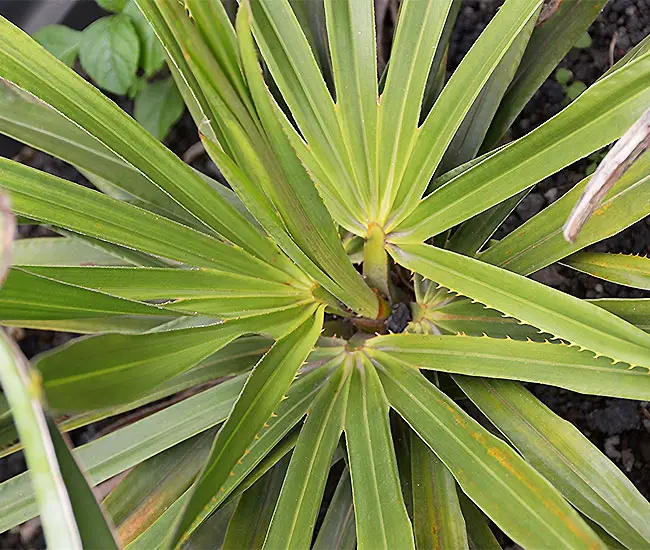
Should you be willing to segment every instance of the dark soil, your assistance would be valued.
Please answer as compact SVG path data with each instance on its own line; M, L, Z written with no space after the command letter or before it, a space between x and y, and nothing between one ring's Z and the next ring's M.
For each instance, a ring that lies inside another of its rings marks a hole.
M530 385L531 390L555 412L575 425L619 466L646 498L650 498L650 407L648 403L600 397L585 396L553 387ZM615 62L650 32L650 0L612 0L589 30L593 45L586 49L573 49L562 62L560 66L570 69L578 80L590 85L610 67L610 47ZM542 182L522 202L505 223L499 234L506 234L556 200L585 176L589 161L583 160ZM498 0L464 0L452 38L449 55L450 68L455 68L494 14L502 2ZM551 266L538 276L547 284L581 298L610 297L644 297L647 293L604 282L560 266ZM562 87L551 77L545 82L513 126L511 138L520 137L558 113L564 105L565 95ZM595 250L641 254L650 252L650 219L645 219L615 236L594 246ZM73 167L26 147L20 154L20 161L85 186L90 184ZM18 330L14 333L28 358L65 342L71 335L29 330ZM197 129L187 113L166 139L166 144L179 156L184 156L198 140ZM44 541L37 528L21 532L18 528L0 536L0 548L43 548ZM24 470L22 452L0 461L0 482ZM216 168L205 154L198 153L190 164L214 177L220 177ZM78 445L94 436L93 427L77 431L73 438ZM22 227L21 236L35 236L47 234L47 229ZM130 102L119 99L120 104L128 111L132 110ZM27 540L21 540L21 534L26 536Z

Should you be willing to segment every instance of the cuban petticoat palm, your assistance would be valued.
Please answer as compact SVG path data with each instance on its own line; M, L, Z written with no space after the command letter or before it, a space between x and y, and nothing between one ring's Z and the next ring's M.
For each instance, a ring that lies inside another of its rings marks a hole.
M650 42L645 40L562 112L520 139L504 145L502 136L538 87L599 12L603 2L579 1L543 6L543 0L507 0L450 77L446 79L447 42L461 2L402 0L387 67L378 78L374 4L369 0L242 0L232 20L219 0L135 0L164 46L171 72L198 127L201 140L229 186L194 171L97 90L8 22L0 19L0 131L75 165L98 189L88 189L6 159L0 159L0 183L21 223L45 223L61 237L17 240L11 252L12 266L0 292L1 324L87 334L33 360L34 372L6 342L1 376L6 398L0 418L0 438L8 455L20 435L35 483L24 473L0 485L0 531L40 513L50 547L62 547L308 548L499 548L487 518L514 541L527 548L603 548L615 541L629 548L648 548L650 506L620 471L582 435L539 402L521 382L553 385L583 393L641 400L650 398L650 308L646 300L578 300L528 277L556 261L626 285L650 289L649 260L578 252L640 220L650 212L650 156L646 153L616 184L573 245L562 240L562 226L586 181L498 242L491 237L528 191L546 177L618 139L650 104ZM133 467L101 505L116 530L115 543L59 433L156 402L144 416L74 451L93 486ZM471 401L488 420L480 424L459 405Z

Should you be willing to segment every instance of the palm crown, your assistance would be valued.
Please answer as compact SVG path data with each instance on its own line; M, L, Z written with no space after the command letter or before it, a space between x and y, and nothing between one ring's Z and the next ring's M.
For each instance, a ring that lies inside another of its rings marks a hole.
M136 465L101 505L122 544L150 549L161 545L290 548L498 547L487 518L523 547L601 548L612 537L629 548L648 547L650 506L629 482L585 437L542 405L520 382L551 384L584 393L639 399L650 397L650 336L641 329L650 312L645 300L580 301L526 277L557 261L623 284L648 288L648 259L577 252L648 215L650 156L643 155L615 186L573 245L562 240L561 227L586 181L498 243L489 239L534 184L620 137L650 103L650 41L643 42L558 115L517 141L498 147L503 134L544 79L597 14L601 2L562 3L551 15L541 0L507 0L447 81L446 48L460 2L403 0L386 69L378 79L374 8L370 0L327 0L309 3L274 0L242 0L233 23L220 0L135 0L165 48L169 68L198 127L204 145L229 187L192 170L97 90L8 22L0 19L0 131L76 165L100 191L91 190L1 158L0 182L21 222L47 224L64 237L16 241L12 251L13 265L0 292L1 324L89 334L36 359L45 401L63 432L191 389L192 395L78 449L75 454L94 485ZM41 512L46 536L53 548L115 544L100 513L79 521L84 494L66 473L70 457L52 421L49 428L61 469L26 434L36 432L49 441L37 418L21 413L39 381L6 342L2 380L32 471L42 465L51 480L62 474L67 490L54 483L31 492L26 473L0 485L1 531ZM469 398L505 438L475 421L457 402ZM2 415L2 442L11 444L17 433L9 415ZM337 489L322 500L328 477Z

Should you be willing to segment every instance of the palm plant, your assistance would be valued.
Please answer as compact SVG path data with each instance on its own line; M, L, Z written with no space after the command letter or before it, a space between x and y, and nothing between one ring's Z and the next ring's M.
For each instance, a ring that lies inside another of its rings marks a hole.
M198 127L203 144L229 186L196 173L99 92L9 22L0 19L0 131L73 164L98 188L92 190L1 158L0 182L20 223L44 223L62 236L15 241L11 267L0 293L1 324L87 334L36 358L31 369L5 338L0 374L5 392L0 428L5 455L24 446L30 471L0 484L0 532L40 513L50 547L317 548L499 548L487 518L522 547L603 548L609 545L649 548L650 506L623 474L581 434L538 401L521 382L548 384L584 393L634 399L650 398L650 308L648 300L579 300L528 278L556 261L629 286L650 288L649 260L578 252L619 231L650 214L650 155L646 153L616 183L574 243L564 242L561 227L587 180L499 242L490 238L535 183L618 139L650 104L650 41L643 42L558 115L519 140L500 146L508 126L603 6L600 1L507 0L448 80L445 55L459 0L403 0L386 69L378 79L374 8L371 0L241 0L234 22L220 0L135 0L165 49L169 68ZM123 425L70 453L60 433L133 410ZM97 508L80 470L93 486L128 470L127 474ZM461 405L472 402L484 416L479 424Z

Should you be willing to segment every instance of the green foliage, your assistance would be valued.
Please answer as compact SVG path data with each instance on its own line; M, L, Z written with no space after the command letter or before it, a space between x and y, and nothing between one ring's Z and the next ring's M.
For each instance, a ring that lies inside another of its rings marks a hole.
M123 10L125 6L127 0L96 0L98 5L104 9L108 11L115 12L119 12Z
M73 66L78 54L83 33L69 28L62 25L51 25L41 29L32 36L37 41L55 56L69 66Z
M124 95L134 83L138 66L139 54L139 40L133 24L128 16L117 13L117 15L105 17L91 24L83 33L79 51L79 57L82 67L99 86L109 92L116 94Z
M586 49L592 46L592 39L589 33L585 31L585 33L581 35L574 45L575 48L582 49Z
M145 77L151 77L163 68L165 63L164 49L155 34L151 26L144 17L134 0L127 0L123 13L129 15L136 29L140 43L140 54L139 65L143 72Z
M3 334L0 338L0 453L4 456L24 447L30 471L0 484L0 531L40 514L49 547L208 548L499 548L491 523L524 548L649 548L650 505L619 470L575 429L542 405L521 383L534 381L588 394L650 400L650 304L648 300L579 300L528 277L554 262L633 288L650 289L648 259L581 251L650 215L650 153L645 154L612 186L574 244L563 241L562 226L587 180L498 242L490 239L531 187L579 159L590 158L621 136L650 103L650 50L644 41L583 94L566 68L554 73L573 101L554 118L515 142L494 148L534 92L572 47L589 47L583 36L604 2L591 0L542 5L542 0L507 0L446 83L446 53L459 2L402 0L385 77L378 80L375 17L372 0L245 0L239 3L216 0L101 0L111 14L79 33L58 27L41 30L33 39L0 18L0 131L79 168L97 189L86 188L6 159L0 159L0 185L21 223L45 224L59 236L17 241L9 253L14 220L2 202L1 255L0 325L78 332L82 336L27 362ZM160 143L187 105L206 150L224 177L219 182L196 172ZM72 71L78 49L81 66L107 92L135 96L135 120ZM70 452L61 433L102 419L110 432ZM131 469L98 507L89 488ZM468 413L477 407L484 414L480 423Z
M139 123L156 138L163 139L182 115L185 107L182 97L172 77L146 84L135 96L134 116Z
M97 86L108 92L120 95L126 95L135 100L134 118L157 139L163 140L183 113L185 105L172 78L147 82L165 67L165 50L134 0L96 0L100 7L116 14L103 17L94 22L82 32L59 25L46 26L32 36L51 53L70 67L74 66L78 56L81 66Z
M560 68L555 73L555 79L562 87L565 94L565 98L564 103L567 104L574 100L588 88L582 81L574 80L573 72L565 68Z

